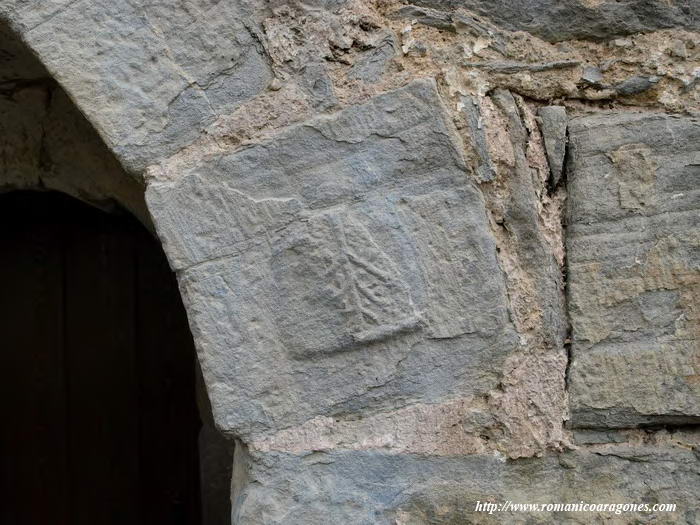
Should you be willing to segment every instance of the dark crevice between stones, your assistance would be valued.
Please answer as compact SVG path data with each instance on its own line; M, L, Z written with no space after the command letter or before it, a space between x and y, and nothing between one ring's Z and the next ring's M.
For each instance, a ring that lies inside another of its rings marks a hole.
M551 167L550 170L550 176L547 180L547 194L551 197L561 188L566 188L567 168L567 164L569 161L569 137L568 120L565 132L564 151L564 156L562 164L562 173L558 180L555 181L551 173ZM562 215L562 226L566 227L564 215Z
M564 314L567 327L566 334L563 344L567 357L567 363L565 369L565 391L568 392L570 379L569 377L572 360L572 324L569 312L569 293L568 256L566 244L567 237L566 234L567 230L566 209L567 204L565 200L561 213L562 240L564 257L562 268L562 279L564 298ZM565 139L564 157L561 176L555 185L550 177L548 183L548 189L550 196L560 189L566 189L568 178L568 170L570 159L569 134L568 123L567 125Z
M700 429L700 416L679 414L662 414L642 413L632 407L612 408L605 408L601 409L588 407L576 409L575 413L576 425L568 424L571 429L582 431L606 431L604 432L631 430L637 429L652 432L660 430L695 430Z

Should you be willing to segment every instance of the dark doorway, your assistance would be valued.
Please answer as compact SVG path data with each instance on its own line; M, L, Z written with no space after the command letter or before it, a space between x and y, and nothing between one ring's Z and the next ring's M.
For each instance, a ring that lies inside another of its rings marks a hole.
M195 353L176 282L158 242L130 216L103 212L62 194L46 192L15 192L0 196L0 344L2 421L0 431L0 523L11 525L199 524L200 520L197 434L200 427L195 398Z

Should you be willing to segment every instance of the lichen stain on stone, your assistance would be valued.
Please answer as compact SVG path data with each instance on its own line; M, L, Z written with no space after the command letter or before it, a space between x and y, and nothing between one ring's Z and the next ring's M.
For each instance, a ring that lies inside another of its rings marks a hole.
M643 144L629 144L621 147L608 155L617 170L618 192L621 207L629 209L641 209L652 206L654 202L654 188L656 180L656 163L649 147Z

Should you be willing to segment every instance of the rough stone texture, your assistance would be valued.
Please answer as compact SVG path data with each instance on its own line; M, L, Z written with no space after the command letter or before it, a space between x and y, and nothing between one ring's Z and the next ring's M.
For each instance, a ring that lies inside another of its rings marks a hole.
M232 511L234 523L594 523L698 523L698 371L698 118L700 114L700 3L688 1L534 0L523 2L456 0L314 0L140 2L91 0L8 0L0 4L0 187L53 187L98 204L112 198L144 219L150 213L180 282L214 413L201 442L206 450L231 450L216 439L215 425L236 441ZM475 515L473 502L516 500L678 503L677 513L648 515ZM225 473L231 465L214 457L204 469ZM225 507L205 510L220 517Z
M256 46L254 33L246 27L236 2L228 1L215 4L205 0L187 0L174 9L169 2L130 3L125 1L61 0L49 3L8 0L0 4L0 15L8 18L55 78L71 95L85 114L93 121L105 141L118 155L127 169L138 173L151 162L169 156L196 138L206 124L211 123L219 112L231 109L265 88L271 79L269 68Z
M634 76L613 87L619 95L632 95L642 93L650 89L661 80L656 76L643 77L645 76Z
M556 187L561 180L567 145L567 121L566 108L562 106L546 106L539 109L538 115L551 175L551 185Z
M567 438L561 430L561 421L566 419L566 399L563 380L566 363L565 339L567 330L561 269L563 258L563 245L559 212L562 200L561 189L553 196L548 191L549 172L543 140L538 128L533 108L523 98L505 90L495 90L490 96L463 97L459 105L469 117L470 103L480 117L467 119L468 140L477 154L474 170L486 198L490 226L496 241L500 265L505 270L510 312L520 338L521 350L509 361L500 391L491 395L491 411L496 414L504 430L494 433L493 440L503 445L495 448L510 457L526 457L566 446ZM492 171L489 180L482 176L484 158Z
M269 141L218 159L216 170L208 162L173 180L151 182L146 196L173 266L180 271L183 292L192 308L191 322L201 354L203 373L214 399L214 414L224 430L243 436L300 424L318 415L329 416L405 406L408 402L431 402L483 393L496 386L505 358L517 343L508 317L503 280L496 258L496 247L488 230L483 199L469 180L452 133L445 119L433 81L423 80L331 116L318 118L284 131Z
M475 168L476 173L480 181L486 182L491 181L496 177L496 171L489 147L489 143L486 131L486 126L478 97L464 96L461 102L472 141L478 157L478 164Z
M152 231L153 225L145 203L143 182L125 172L112 152L107 148L88 121L80 113L65 93L48 74L46 70L6 26L0 22L0 192L17 190L60 191L109 212L122 213L130 212ZM200 437L200 487L202 510L202 522L207 525L222 525L230 522L230 485L234 445L216 430L203 386L199 391L203 400L200 413L205 421Z
M694 524L700 519L697 492L700 488L700 465L694 453L679 443L675 446L626 443L596 446L589 450L564 453L558 456L507 462L498 457L479 455L439 458L429 458L413 455L396 456L378 452L339 451L298 455L277 453L255 458L237 446L236 461L239 475L234 488L234 522L249 524L302 524L349 523L386 525L540 523L673 523ZM528 503L630 502L677 502L678 511L671 513L651 513L529 512L476 513L474 509L477 501ZM297 481L292 484L286 482L290 475Z
M386 70L391 59L395 56L396 52L397 44L393 35L389 35L384 40L379 42L375 47L371 49L358 60L352 67L347 76L366 82L373 83L379 81Z
M617 36L668 28L679 27L695 30L700 29L700 5L692 0L683 0L676 2L668 2L661 0L529 0L518 2L507 0L413 0L414 4L443 10L466 9L490 19L495 24L510 31L526 31L549 41L555 42L572 39L608 39Z
M0 135L0 191L19 189L45 189L61 191L102 209L112 210L117 204L132 213L149 229L154 229L145 204L143 184L125 173L117 160L100 139L92 127L73 105L64 91L57 86L42 66L4 25L0 24Z
M700 309L700 119L645 113L601 114L570 121L569 190L567 241L570 310L573 329L572 361L569 375L572 421L574 426L626 427L654 423L696 423L700 421L700 350L698 346Z

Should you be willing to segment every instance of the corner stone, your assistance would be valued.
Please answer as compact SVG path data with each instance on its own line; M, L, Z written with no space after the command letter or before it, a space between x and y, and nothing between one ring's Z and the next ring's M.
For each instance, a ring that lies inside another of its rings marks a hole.
M687 117L631 113L614 115L606 114L570 120L568 227L567 234L570 315L573 328L572 360L569 377L572 423L574 427L632 427L651 424L684 424L700 422L700 212L700 120Z
M438 402L450 396L482 393L496 387L504 359L518 343L508 316L504 284L486 217L482 196L469 180L457 143L447 121L433 80L420 80L363 104L283 130L269 141L207 160L169 182L153 182L147 190L148 205L171 262L178 271L217 420L222 428L242 434L289 427L319 415L396 408L415 402Z

